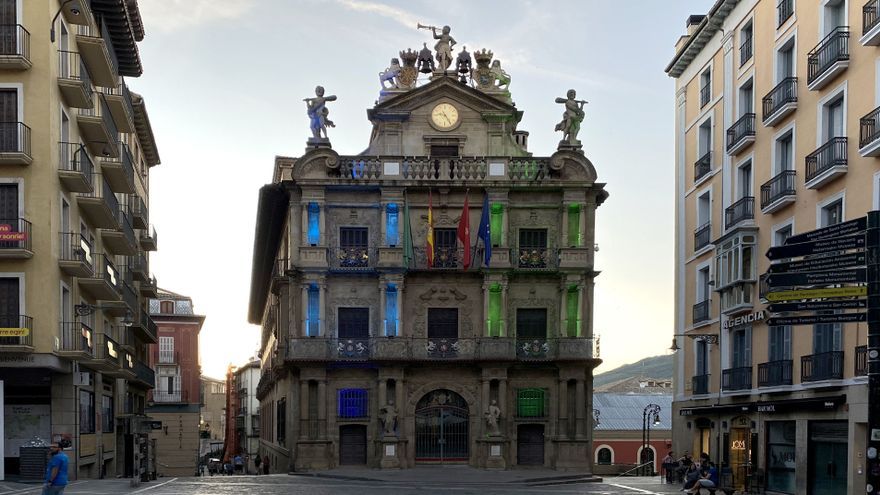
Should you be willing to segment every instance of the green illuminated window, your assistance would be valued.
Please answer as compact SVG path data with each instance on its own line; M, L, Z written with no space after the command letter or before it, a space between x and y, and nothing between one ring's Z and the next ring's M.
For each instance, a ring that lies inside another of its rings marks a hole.
M501 317L502 311L502 289L501 285L496 283L491 285L489 289L488 328L488 336L497 337L503 336L504 332L503 327L503 322Z
M568 245L571 247L578 247L582 245L582 242L580 228L580 224L581 206L578 204L570 204L568 207Z
M490 206L490 221L491 241L493 246L501 246L503 243L503 230L504 204L495 203Z
M544 389L538 388L517 389L517 415L520 417L542 417L546 415L545 408L545 393Z
M572 285L568 287L566 297L566 335L570 337L577 337L581 335L581 328L579 314L580 291L576 285Z

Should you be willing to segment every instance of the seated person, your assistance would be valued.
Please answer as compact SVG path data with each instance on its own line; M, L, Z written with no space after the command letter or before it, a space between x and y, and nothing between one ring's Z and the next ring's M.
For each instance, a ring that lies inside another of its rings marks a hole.
M699 493L701 488L716 488L719 483L719 478L717 469L712 461L708 461L708 468L703 476L697 480L697 481L688 493L695 494Z
M688 468L685 477L685 481L683 486L683 490L688 491L695 487L699 487L699 482L701 478L701 473L698 467L694 462Z

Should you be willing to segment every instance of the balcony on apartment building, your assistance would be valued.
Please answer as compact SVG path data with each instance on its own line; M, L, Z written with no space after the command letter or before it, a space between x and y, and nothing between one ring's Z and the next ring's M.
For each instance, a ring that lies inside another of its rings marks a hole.
M129 215L123 211L119 211L118 229L98 229L105 249L108 253L116 255L132 256L138 253L138 245Z
M107 25L102 19L96 17L94 22L87 25L76 26L76 35L77 47L96 85L106 87L114 87L117 81L119 64Z
M694 165L694 184L698 183L702 178L708 175L711 171L711 159L712 155L711 151L708 151L697 160Z
M129 260L128 270L132 275L133 280L140 282L142 282L149 279L149 268L147 256L143 253L140 253L135 256L132 256Z
M777 28L782 26L789 18L791 18L794 12L794 0L780 0L777 5Z
M792 373L793 364L793 360L777 360L764 363L758 364L758 387L768 387L792 385L793 371Z
M762 118L764 125L770 127L774 126L782 121L783 119L796 110L798 98L797 95L797 77L787 77L777 84L762 100L763 113Z
M152 224L148 227L150 228L140 230L139 239L140 245L142 250L147 251L157 251L157 236L155 228Z
M92 182L94 171L94 165L86 149L81 143L59 142L59 155L58 170L59 178L65 188L72 192L92 193L94 185Z
M739 367L722 370L722 390L729 391L750 390L752 387L752 369L751 365L746 367Z
M131 194L128 198L128 203L133 227L137 229L147 229L149 226L149 216L147 207L145 201L137 194Z
M868 371L867 354L867 345L856 346L855 350L854 371L854 376L866 376Z
M761 207L762 213L769 214L779 210L796 200L796 171L792 170L784 170L778 174L761 186Z
M158 287L156 277L152 275L145 280L140 282L139 287L141 296L149 298L158 298Z
M838 379L843 379L844 351L831 351L801 357L801 382L811 382Z
M64 321L60 322L60 328L59 337L56 337L54 349L55 354L67 358L77 360L90 360L94 358L95 350L94 333L92 327L85 322L74 319L74 321Z
M694 235L694 251L696 252L707 246L711 245L711 222L708 222L696 228Z
M130 92L125 82L120 77L120 82L115 86L99 88L105 96L108 107L117 126L120 131L126 133L130 133L135 131L133 116L134 115L132 101Z
M26 70L32 67L32 63L30 59L30 32L22 26L17 24L5 24L0 26L0 70Z
M152 400L155 404L178 403L189 403L189 393L185 390L179 390L171 391L155 389L151 391L152 396ZM175 377L177 381L180 377Z
M154 320L152 319L147 311L140 309L138 318L137 312L134 316L134 322L131 327L138 337L146 343L157 343L157 326Z
M805 157L805 179L806 187L810 189L817 189L848 171L847 137L833 137L815 151Z
M93 185L93 190L89 192L85 192L77 193L76 199L80 210L90 221L93 226L97 228L110 229L120 229L120 208L117 197L101 174L92 174L91 182Z
M711 99L711 84L707 84L700 87L700 107L701 109L708 104Z
M94 106L92 83L91 78L83 60L78 52L58 50L59 70L59 74L57 82L65 103L74 108L90 108Z
M692 308L692 320L694 325L706 322L710 319L711 307L711 301L708 299L701 302L694 304Z
M33 257L32 240L32 224L24 218L12 218L6 219L0 218L0 259L27 259Z
M78 277L84 277L91 276L94 271L94 261L93 248L87 239L78 232L61 232L60 239L59 268L67 275Z
M808 74L807 81L808 89L812 91L820 90L846 69L849 64L849 26L838 26L822 40L808 54Z
M755 141L755 113L746 113L740 117L737 121L733 123L726 133L726 152L730 155L736 155L750 145Z
M121 346L109 335L98 332L95 336L94 342L95 350L93 357L87 364L88 367L95 370L117 378L122 377Z
M31 130L28 126L21 122L0 122L0 165L31 165L33 158L31 151Z
M167 350L160 350L158 354L158 364L168 364L175 365L180 364L180 355L179 351Z
M106 180L114 192L130 194L136 193L134 177L134 162L128 145L122 142L117 143L118 151L111 156L101 157L101 171Z
M739 223L754 219L754 196L748 196L740 199L725 209L725 228L730 229L734 227Z
M861 44L867 46L875 46L880 45L880 0L870 0L862 6L862 37L859 39Z
M136 383L147 388L155 388L155 371L141 360L135 360L133 364L134 378L134 383Z
M709 393L709 382L710 374L702 374L700 375L696 375L692 377L692 395L704 395Z
M880 125L878 125L878 119L880 119L880 107L877 107L865 116L860 119L859 153L862 157L866 157L870 156L875 157L880 156Z
M29 352L34 350L33 338L34 326L33 318L27 315L0 313L0 326L3 330L2 336L0 336L0 351L9 352Z
M111 261L104 253L99 254L93 254L93 271L86 275L76 279L81 289L92 296L96 300L112 302L122 300L121 285L121 275Z
M500 182L539 182L550 177L555 171L551 166L550 157L501 157L489 159L478 157L439 158L427 156L371 156L340 156L339 167L328 171L328 176L357 183L374 180L391 179L407 182L412 181L479 183L483 181Z
M77 115L77 122L81 137L93 155L107 158L112 157L118 157L120 150L118 144L119 132L107 106L105 94L97 93L92 93L93 106L79 109Z

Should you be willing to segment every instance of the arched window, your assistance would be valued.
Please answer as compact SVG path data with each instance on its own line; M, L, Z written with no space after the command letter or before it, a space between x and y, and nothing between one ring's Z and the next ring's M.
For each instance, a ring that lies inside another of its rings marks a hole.
M612 464L612 452L610 448L606 447L603 447L598 450L597 455L597 464L602 465L608 465Z
M173 314L174 312L174 302L172 301L161 301L160 306L160 313L165 314Z

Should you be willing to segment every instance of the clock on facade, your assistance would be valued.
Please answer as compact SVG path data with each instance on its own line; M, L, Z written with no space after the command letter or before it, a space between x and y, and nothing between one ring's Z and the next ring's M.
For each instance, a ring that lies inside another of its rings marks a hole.
M439 130L449 130L453 128L458 124L459 116L457 108L453 105L449 103L440 103L433 108L431 112L431 121Z

